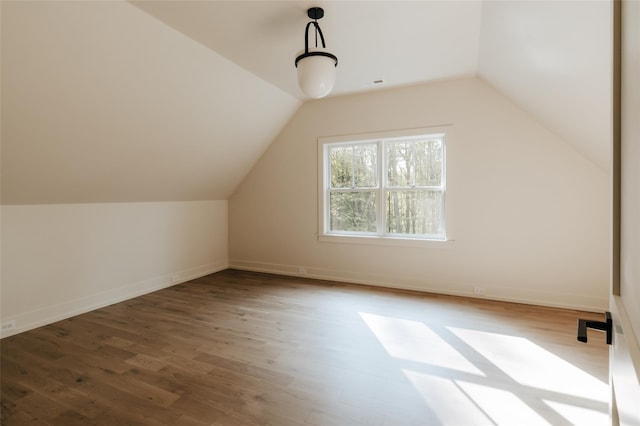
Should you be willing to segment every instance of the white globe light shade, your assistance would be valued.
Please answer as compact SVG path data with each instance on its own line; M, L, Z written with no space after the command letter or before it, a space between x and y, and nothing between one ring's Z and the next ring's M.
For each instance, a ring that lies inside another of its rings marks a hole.
M320 98L324 97L330 93L335 83L336 73L336 62L333 58L326 56L314 55L305 57L299 60L297 64L297 71L299 87L308 96L312 98ZM321 52L326 50L319 48L309 48L309 52L319 51Z

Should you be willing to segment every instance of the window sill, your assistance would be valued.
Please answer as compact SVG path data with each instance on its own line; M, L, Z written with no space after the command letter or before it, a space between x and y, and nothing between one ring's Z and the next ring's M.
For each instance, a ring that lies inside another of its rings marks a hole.
M380 237L374 236L336 235L318 235L318 241L330 243L349 244L372 245L405 247L428 248L448 249L455 246L455 240L431 240L408 238Z

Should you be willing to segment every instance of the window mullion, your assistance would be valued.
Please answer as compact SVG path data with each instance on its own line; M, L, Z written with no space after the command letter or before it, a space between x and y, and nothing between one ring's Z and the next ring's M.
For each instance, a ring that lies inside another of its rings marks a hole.
M355 175L356 171L355 164L355 157L356 153L355 150L355 146L354 144L351 148L351 188L354 189L355 187Z
M409 159L410 159L409 163L410 171L410 179L409 186L413 188L414 187L416 186L416 169L417 165L416 158L416 151L415 144L411 144L411 153Z
M378 153L377 169L378 177L377 181L378 185L377 200L377 232L379 236L383 236L386 232L385 225L387 221L387 202L386 197L387 175L383 172L387 169L386 160L387 162L386 156L384 153L384 141L378 141L377 148L378 146L377 155Z
M325 193L319 198L324 213L318 222L324 234L398 238L441 239L445 231L444 217L446 186L444 134L426 134L421 136L360 139L352 142L344 140L333 142L320 141L324 149L318 151L324 176L319 181L319 190ZM440 164L435 163L434 155L441 155ZM436 173L441 174L440 182L435 181ZM390 167L394 168L390 177ZM389 149L398 151L393 154Z
M330 200L331 180L332 170L330 157L329 152L330 152L329 145L324 145L322 150L323 154L323 161L322 166L325 171L323 178L323 198L324 202L323 207L323 212L324 216L322 222L322 230L325 235L330 231Z

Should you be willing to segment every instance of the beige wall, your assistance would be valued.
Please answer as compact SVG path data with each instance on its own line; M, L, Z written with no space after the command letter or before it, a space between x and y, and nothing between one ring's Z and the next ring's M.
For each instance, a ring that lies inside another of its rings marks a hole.
M1 320L3 324L15 319L17 328L12 332L3 333L3 337L116 302L227 268L228 235L227 201L198 201L186 202L37 205L1 206Z
M466 79L314 101L303 105L229 200L230 232L230 266L236 268L298 275L298 268L306 268L308 276L472 296L474 286L484 287L487 297L547 305L599 309L607 306L609 236L608 177L600 168L537 123L493 89L478 79ZM317 238L317 138L321 137L443 125L454 125L454 137L448 147L448 200L451 211L450 234L456 242L444 248L393 247L319 242Z

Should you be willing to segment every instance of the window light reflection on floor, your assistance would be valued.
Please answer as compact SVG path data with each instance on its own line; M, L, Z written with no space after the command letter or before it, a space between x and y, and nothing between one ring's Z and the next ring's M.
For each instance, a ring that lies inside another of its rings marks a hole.
M554 401L544 400L546 404L559 413L565 418L569 420L572 425L609 425L608 407L600 411L593 410L586 408Z
M403 372L423 398L425 402L438 418L443 425L487 425L494 424L490 419L477 405L473 400L466 395L454 381L450 379L403 369Z
M450 345L441 337L422 322L395 318L360 312L362 318L375 335L390 356L397 358L455 370L482 376L484 373L476 367Z
M397 361L400 370L421 396L425 403L443 424L504 425L569 425L574 424L608 425L608 385L591 375L527 339L515 336L441 325L429 327L423 322L360 312L359 314L390 357Z
M520 384L566 395L571 395L596 401L608 402L608 385L527 339L519 337L466 329L448 327L453 333L514 380Z
M425 402L433 411L444 425L543 425L549 425L547 421L511 392L458 380L453 380L408 370L402 371L422 396Z
M517 395L510 391L489 386L461 381L455 381L465 393L470 398L492 419L495 424L504 425L547 425L549 422L540 415L529 405L524 401L521 395Z

